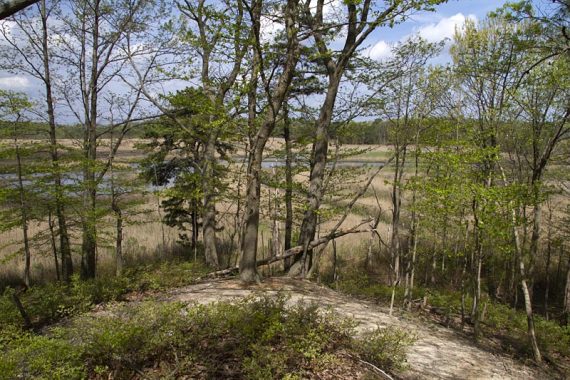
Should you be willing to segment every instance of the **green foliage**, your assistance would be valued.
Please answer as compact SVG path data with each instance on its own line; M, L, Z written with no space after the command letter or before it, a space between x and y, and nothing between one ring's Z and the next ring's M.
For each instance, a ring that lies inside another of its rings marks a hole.
M0 349L5 353L0 359L0 368L3 378L82 378L97 375L106 377L112 373L114 378L130 378L136 371L139 375L147 370L160 377L167 375L213 378L241 378L256 379L279 378L306 378L320 371L333 369L346 359L343 355L347 352L388 370L401 369L405 360L405 348L413 342L407 333L386 329L374 331L362 337L354 338L354 323L327 311L321 311L316 306L299 303L291 307L286 306L287 298L282 295L251 297L235 303L217 303L191 307L178 303L145 302L141 304L110 307L100 315L88 314L74 319L66 326L53 329L45 336L18 333L11 330L3 330Z
M502 339L503 348L515 354L523 352L527 355L533 355L528 342L527 327L527 319L524 310L514 309L510 306L491 300L485 294L480 301L485 305L485 311L482 321L482 333L489 338L496 337ZM376 283L365 274L354 271L341 275L341 280L335 284L335 288L350 295L367 298L383 304L390 303L392 287ZM558 324L556 320L546 320L540 316L534 315L536 333L540 349L549 353L566 357L570 355L570 327ZM438 310L448 318L448 322L454 318L459 321L461 310L461 293L457 291L452 291L440 289L416 288L414 292L414 298L421 298L426 297L429 306ZM395 304L400 304L405 300L402 288L396 288ZM375 339L382 341L382 332L376 332L367 337L367 344L371 344ZM398 342L398 330L392 330L385 333L394 342ZM465 304L468 308L472 303L472 297L468 294L465 298ZM406 343L410 337L404 337L401 342ZM392 357L390 353L387 358Z
M54 338L26 333L21 333L4 343L0 347L3 354L0 360L0 379L13 379L17 378L38 379L82 379L86 377L86 372L81 359L81 352L72 342L58 338ZM7 336L4 330L1 335Z
M34 286L20 296L24 308L35 325L43 325L57 321L62 318L77 315L90 310L94 305L106 302L121 300L127 293L135 291L162 290L173 287L178 287L190 284L207 271L201 264L185 262L167 262L159 264L127 269L123 275L118 277L104 277L91 280L81 280L75 275L69 285L56 282L40 286ZM19 327L23 325L23 321L12 299L12 290L7 288L0 298L0 331L13 327Z
M382 368L391 368L401 370L405 368L406 356L407 348L414 343L415 338L405 331L400 329L378 328L378 329L365 333L362 339L357 342L356 346L358 351L364 360L371 362Z

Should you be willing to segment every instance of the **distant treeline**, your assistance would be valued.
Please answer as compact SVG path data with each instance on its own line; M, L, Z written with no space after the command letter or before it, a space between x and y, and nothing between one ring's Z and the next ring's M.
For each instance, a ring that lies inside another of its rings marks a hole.
M393 145L395 141L393 132L396 128L397 120L376 120L336 123L331 130L330 138L338 141L343 144ZM467 132L473 128L475 120L467 119L460 121L441 118L422 119L422 133L420 142L429 144L443 138L443 133L446 138L464 138ZM314 137L314 122L300 119L293 119L291 125L291 139L298 143L310 143ZM30 122L24 122L20 131L25 131L21 137L29 139L45 139L49 137L49 127L46 123ZM57 125L57 139L83 139L84 130L82 125L75 124ZM130 128L126 134L125 138L149 138L149 132L155 128L157 123L156 118L154 121L140 122ZM510 151L514 149L512 136L505 132L498 136L501 141L501 147L503 151ZM13 122L0 120L0 138L6 138L14 129ZM112 129L108 126L98 126L99 136L102 138L110 138ZM278 123L271 136L279 138L284 136L283 125ZM517 128L517 133L522 134L528 133L530 128ZM512 128L499 128L499 131L508 131ZM512 124L522 124L522 121L513 121Z

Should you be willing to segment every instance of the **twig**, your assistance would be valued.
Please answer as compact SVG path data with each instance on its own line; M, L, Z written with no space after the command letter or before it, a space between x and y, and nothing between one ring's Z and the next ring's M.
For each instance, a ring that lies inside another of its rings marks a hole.
M361 359L358 359L360 362L369 366L379 373L384 377L389 380L394 380L393 378L384 371L373 364L368 362Z

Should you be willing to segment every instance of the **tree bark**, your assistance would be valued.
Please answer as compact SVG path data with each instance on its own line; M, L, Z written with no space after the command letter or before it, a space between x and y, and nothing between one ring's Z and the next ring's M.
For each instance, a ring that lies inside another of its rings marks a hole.
M31 260L30 247L28 235L28 209L23 182L23 172L21 160L21 152L16 133L16 123L14 123L14 143L16 152L18 187L20 205L21 221L21 225L23 236L25 265L24 268L24 284L29 288L31 284L31 272L30 274Z
M317 215L321 202L324 190L323 185L325 174L328 151L329 130L332 118L332 114L340 82L341 75L336 73L329 76L329 83L324 103L323 103L317 123L314 143L311 160L311 167L306 210L304 214L300 230L298 245L304 246L314 239L317 227ZM311 261L312 251L301 252L296 258L295 256L295 262L299 262L305 255L307 259L303 260L304 268L302 268L301 273L306 273L311 269L306 267Z
M99 70L99 26L101 14L100 5L100 0L94 0L92 7L93 24L90 31L92 40L91 51L91 65L90 80L83 96L87 99L85 112L84 135L84 175L83 210L84 214L82 218L82 245L81 278L86 279L96 278L96 258L97 240L96 236L97 226L96 209L97 187L95 171L97 156L96 150L97 146L98 95L99 90L98 86Z
M19 11L24 9L29 6L38 2L38 0L0 0L0 20L6 18Z
M60 271L58 259L58 256L55 231L52 215L52 212L50 208L48 216L48 225L50 233L50 240L54 257L55 270L56 274L56 279L58 282L61 278L60 275Z
M566 269L566 286L564 289L564 308L563 312L566 325L570 324L570 265L568 265Z
M286 181L285 196L286 213L285 220L285 233L284 250L286 251L291 248L293 227L293 208L292 203L293 189L292 154L292 145L290 133L290 125L289 110L287 102L284 102L283 108L284 128L285 149L286 153L285 160L285 177ZM290 258L284 259L284 270L288 271L292 263Z
M547 254L545 268L545 279L544 302L544 314L546 319L549 320L548 307L549 296L550 284L550 268L552 252L552 208L549 206L548 226L547 239Z
M525 308L527 319L527 330L529 341L532 348L535 361L538 363L542 363L542 356L539 349L536 337L531 299L531 297L526 279L527 274L526 274L523 254L518 231L516 227L517 225L516 212L514 207L511 203L511 216L513 239L514 237L515 253L519 263L519 267L521 282L521 286L524 298ZM499 166L503 180L507 185L506 177L503 169Z
M209 140L205 148L205 166L203 184L203 189L204 193L203 198L203 224L202 228L203 236L204 252L206 263L216 268L219 268L219 260L216 239L216 214L214 180L215 182L214 171L215 155L214 136L210 136Z
M58 226L61 261L61 275L63 280L67 282L70 281L73 271L73 265L65 212L64 199L63 201L64 193L62 183L56 132L56 127L54 106L54 102L52 92L51 73L49 57L48 32L47 24L48 18L45 0L41 0L42 40L42 55L44 74L44 82L46 94L46 100L49 130L50 147L51 163L54 177L55 209Z
M349 234L370 232L370 229L358 229L362 224L347 230L338 230L323 237L315 240L309 243L308 249L313 249L321 245L326 244L330 241ZM256 267L270 264L296 255L303 252L306 247L302 246L296 246L279 255L258 260L255 262ZM230 268L210 273L208 277L229 275L238 271L239 269L240 277L241 279L241 272L240 267L237 266Z
M300 47L295 28L298 0L288 0L285 12L285 20L288 42L286 57L282 73L274 90L263 122L254 138L249 155L247 175L246 200L244 205L245 219L244 234L242 240L242 256L239 267L241 280L247 283L256 282L260 280L256 267L257 246L259 223L260 194L262 162L264 148L270 135L274 128L276 119L283 102L289 89L300 53ZM258 56L262 54L258 38L256 48ZM255 20L259 27L260 19Z
M112 208L115 213L116 221L116 239L115 243L116 265L116 276L121 276L123 271L124 263L123 253L122 249L123 231L123 217L121 209L117 203L117 202L114 198Z

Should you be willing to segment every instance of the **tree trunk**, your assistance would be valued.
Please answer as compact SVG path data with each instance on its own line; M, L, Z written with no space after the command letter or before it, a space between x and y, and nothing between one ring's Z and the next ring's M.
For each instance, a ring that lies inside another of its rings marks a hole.
M0 3L0 20L4 19L21 10L39 1L37 0L3 0Z
M266 143L274 128L276 119L289 88L300 53L300 49L295 28L295 19L297 10L298 0L288 0L285 11L285 22L288 39L287 54L282 73L272 95L272 100L267 109L266 115L251 145L247 173L246 201L244 207L245 217L242 244L242 256L239 267L241 280L247 283L259 281L259 276L256 268L257 244L259 225L260 191L260 178L263 153ZM261 54L261 47L257 45L257 54ZM258 28L260 20L256 19L257 24Z
M42 53L44 73L44 81L46 93L46 100L49 130L50 147L51 163L54 177L55 209L59 232L61 263L61 275L63 280L68 282L73 274L73 264L65 214L64 200L63 198L64 194L59 163L59 156L57 143L54 104L52 93L51 74L48 44L47 16L46 1L41 0L42 40Z
M481 244L477 250L476 259L476 278L473 301L472 318L474 329L474 334L475 340L478 340L480 335L480 306L479 308L481 297L481 280L482 258L482 247Z
M30 271L31 261L30 248L28 234L28 215L27 204L23 182L23 173L22 168L20 147L16 135L16 130L14 130L14 143L16 152L18 187L20 204L21 222L21 226L23 235L24 251L25 264L24 271L24 284L29 288L31 284L31 276ZM16 123L14 123L14 129L16 128Z
M547 254L545 268L545 282L544 305L544 314L546 319L549 320L548 309L548 304L550 285L550 268L552 252L552 209L550 203L549 204L548 229L547 238Z
M121 276L123 271L124 263L123 253L122 249L123 231L123 220L122 213L120 208L116 203L112 206L116 216L116 276Z
M194 256L194 260L196 263L197 257L197 249L198 233L199 235L198 228L198 221L197 208L197 204L196 200L193 199L191 202L192 212L191 211L192 227L192 233L191 242L192 246L191 246Z
M253 150L253 156L248 165L247 175L248 181L246 193L245 208L245 221L244 236L242 240L242 257L240 263L240 279L246 283L257 282L261 280L256 268L256 262L258 239L260 199L260 189L261 185L260 181L262 158L264 148L270 133L274 126L268 126L259 131L257 140L252 148Z
M203 236L204 252L206 263L216 268L219 268L219 260L216 241L216 216L214 183L215 179L214 167L215 157L215 137L211 136L205 148L205 163L203 183L203 227L202 225Z
M531 297L526 280L526 274L523 254L518 231L516 227L517 223L515 207L511 207L511 217L515 251L519 263L519 267L521 282L521 286L524 298L525 308L527 319L527 330L529 341L532 348L535 361L538 363L542 363L542 357L538 345L536 337L534 323L531 299ZM503 168L500 168L504 182L507 183Z
M293 186L292 157L292 145L290 133L290 124L289 111L287 102L284 102L283 106L284 128L285 149L286 153L285 162L285 177L286 181L285 196L286 213L285 220L285 235L284 250L286 251L291 248L292 241L293 219L293 208L292 204ZM284 262L284 270L288 271L292 263L292 258L287 258Z
M473 301L471 313L471 318L474 328L474 336L475 340L478 340L480 332L479 318L480 314L479 309L481 293L481 278L482 256L482 251L483 249L481 240L482 231L479 223L478 212L478 205L476 200L473 200L472 207L474 218L474 235L475 239L474 256L472 253L471 265L474 278L473 295Z
M529 292L532 299L533 296L534 281L533 281L535 266L535 261L538 257L540 239L542 215L542 205L539 199L538 188L537 190L538 185L534 183L533 187L535 187L533 198L534 205L533 206L533 225L530 244L528 276L530 277Z
M334 239L332 240L333 254L333 282L336 284L338 280L338 271L337 262L338 264L337 257L337 251L336 240Z
M564 289L564 308L563 312L564 316L564 320L567 327L569 323L570 325L570 265L568 265L566 269L566 286Z
M61 277L60 276L60 271L58 259L58 256L55 231L52 215L52 212L50 208L48 216L48 225L50 233L50 241L51 243L54 260L56 276L56 281L60 281Z
M97 239L96 235L97 227L96 207L97 187L95 172L97 156L96 152L97 146L98 95L99 59L99 42L100 1L96 0L93 5L93 27L90 31L92 40L91 53L91 68L89 85L87 89L88 107L86 111L84 146L85 159L84 166L84 181L83 206L85 215L83 216L82 225L83 223L81 274L82 278L87 279L95 278L96 274L96 259Z
M300 234L298 245L303 246L307 246L314 239L317 227L317 216L320 206L324 190L323 185L325 174L328 150L329 130L332 118L332 114L341 79L341 75L335 71L333 74L329 75L329 83L324 103L322 105L316 127L315 139L313 145L310 176L306 210L304 214L300 230ZM292 275L298 275L303 273L307 273L310 268L305 267L311 262L312 251L299 253L295 258L296 265L305 256L303 268L298 265L295 273L289 273Z

